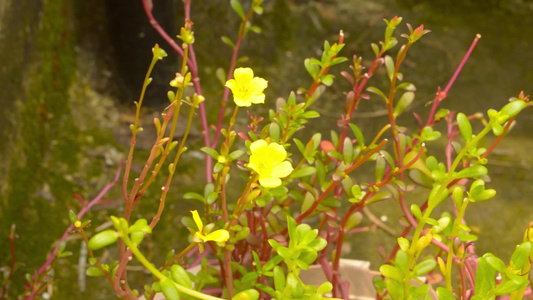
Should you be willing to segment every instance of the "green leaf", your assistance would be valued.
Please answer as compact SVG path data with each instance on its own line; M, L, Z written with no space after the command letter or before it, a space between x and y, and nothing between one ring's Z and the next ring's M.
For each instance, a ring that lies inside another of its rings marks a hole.
M408 251L410 244L409 240L403 237L399 237L397 240L397 242L401 250L405 251L404 252Z
M107 246L113 243L117 240L118 236L118 233L113 230L109 229L98 233L92 237L91 238L88 243L88 248L92 250L97 250Z
M179 284L188 288L192 288L193 284L190 278L188 273L182 266L175 264L173 264L170 270L172 278L175 282Z
M395 258L394 263L396 267L400 272L401 274L405 274L406 270L407 272L408 257L407 253L404 251L400 249L396 254Z
M344 62L348 60L346 57L337 57L333 59L329 64L331 66Z
M504 128L499 124L497 123L493 123L492 126L492 130L494 135L496 136L500 136L503 132Z
M298 178L308 176L315 174L317 170L316 169L315 167L307 166L308 167L303 167L298 169L291 174L291 178Z
M439 300L456 300L456 299L452 292L451 292L447 289L443 287L438 287L436 291L437 295Z
M131 227L130 225L128 232L131 233L136 232L140 232L144 234L149 233L153 232L152 231L151 227L148 224L146 219L138 219Z
M520 276L516 275L510 275L505 279L495 288L494 293L497 295L505 295L526 287L529 283L529 280Z
M349 137L345 137L343 145L343 160L346 165L348 165L351 163L353 156L353 145L351 140Z
M488 264L497 271L501 273L503 273L505 272L506 266L504 262L496 256L490 255L491 256L486 256L485 259Z
M362 222L363 216L360 212L355 212L351 214L346 222L345 229L345 231L348 231L354 228Z
M399 270L395 267L391 265L385 264L386 265L381 265L379 269L380 273L385 277L396 281L401 282L403 281L403 277Z
M304 293L303 286L303 285L301 281L295 273L291 272L287 275L286 283L287 287L291 292L292 297L298 299L298 298L302 298Z
M209 192L206 199L207 203L207 204L212 205L218 198L218 193L214 192Z
M457 123L461 134L463 138L466 142L470 141L472 138L472 128L470 122L465 114L461 113L458 113L457 118Z
M206 200L203 196L197 193L192 192L188 192L183 195L183 198L189 200L191 199L200 201L200 202L205 204Z
M411 169L408 174L409 178L416 184L427 188L431 188L433 184L433 180L423 172L421 170L417 169Z
M275 266L273 270L274 276L274 286L277 291L281 291L285 289L285 282L286 284L285 274L283 270L280 266Z
M475 295L483 298L488 295L491 290L495 287L495 277L497 272L486 260L486 256L493 256L492 254L488 253L483 256L484 257L479 258L478 268L476 273L475 280Z
M239 158L246 153L245 152L244 150L236 150L232 152L228 155L228 158L232 161L233 161Z
M496 190L492 189L488 189L483 191L479 194L478 195L469 197L469 200L473 202L484 201L493 198L496 194Z
M99 277L104 276L104 273L98 268L94 266L92 266L88 268L85 273L86 273L87 276L94 277Z
M434 208L440 204L443 200L447 198L449 194L449 190L446 187L439 183L440 184L435 184L433 188L430 193L428 200L428 207Z
M359 127L354 124L350 123L349 124L349 125L353 132L357 140L358 145L362 147L363 149L365 146L365 142L363 134Z
M532 242L530 241L526 241L521 244L516 248L511 257L511 261L512 267L516 270L522 269L526 262L528 262L531 255L533 255L532 248Z
M374 43L371 43L371 47L373 52L375 56L379 56L378 55L380 51L380 50L378 45Z
M375 87L372 86L367 88L367 91L375 94L381 96L381 97L387 104L388 100L388 99L382 91L376 87Z
M433 128L429 126L427 126L422 129L421 135L420 137L422 141L432 141L436 140L440 138L441 134L439 131L433 131Z
M316 118L320 117L320 115L319 113L315 111L310 110L308 111L307 111L302 114L301 113L301 117L306 118L304 119L309 119Z
M235 48L235 44L233 42L230 38L226 36L222 36L221 39L223 42L233 48ZM223 83L224 85L225 83L225 78Z
M224 69L222 68L217 68L215 72L215 74L217 78L223 86L225 85L226 81L226 74Z
M74 222L79 221L78 217L77 216L74 212L73 210L69 210L69 219L71 223L76 223Z
M422 213L420 207L416 204L412 204L410 208L411 213L418 219L420 220L422 217Z
M319 294L324 295L332 291L333 287L331 283L328 281L326 281L318 287L316 292Z
M214 159L217 160L217 159L220 154L214 149L210 147L202 147L200 150L205 153L209 155Z
M181 299L178 291L173 281L167 278L162 279L164 280L159 281L159 283L161 290L163 294L166 298L168 300L179 300Z
M435 120L440 120L444 118L448 115L449 115L450 111L449 109L439 109L435 115Z
M429 259L421 262L416 265L415 266L413 270L413 276L419 276L427 274L429 272L434 269L437 265L437 263L435 259Z
M476 166L471 166L458 172L459 173L455 174L454 178L472 178L479 177L483 176L487 174L487 168L481 165L474 165Z
M274 268L283 261L283 258L281 256L277 255L272 258L263 265L263 270L268 271L272 270Z
M259 6L254 6L253 9L256 14L261 15L262 15L264 11L263 8L264 7L262 7L258 5Z
M230 0L230 4L232 8L241 18L243 20L245 19L245 15L241 4L239 0Z
M392 37L386 44L385 46L385 50L389 50L393 48L396 44L397 46L398 40L396 38Z
M391 198L392 194L390 191L382 191L375 194L365 201L368 206L369 204L385 200Z
M304 60L304 65L308 73L310 74L313 79L316 79L320 70L320 67L315 63L312 62L317 61L316 59L309 59L309 58Z
M259 34L263 31L262 30L259 26L254 26L256 25L248 27L249 30L255 33Z
M471 184L469 192L471 196L476 196L481 194L485 189L485 182L481 179L477 179Z
M385 65L387 72L388 77L391 82L393 77L395 67L393 59L388 55L386 55L385 58ZM386 49L387 51L387 46Z
M398 101L394 109L394 116L397 117L402 114L405 110L405 109L411 105L414 100L415 96L415 93L413 92L408 91L403 94Z
M522 100L514 100L507 104L500 110L500 114L507 116L507 120L508 119L515 116L523 109L527 106L526 102ZM502 121L500 124L503 123Z
M330 87L333 83L334 77L332 74L328 74L320 77L320 82L326 86Z

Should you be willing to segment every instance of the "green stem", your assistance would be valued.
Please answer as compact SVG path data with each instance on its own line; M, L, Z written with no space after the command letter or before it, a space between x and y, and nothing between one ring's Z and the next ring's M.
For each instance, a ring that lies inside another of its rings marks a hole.
M158 60L155 56L152 60L144 80L143 85L139 99L138 103L136 103L136 111L135 120L133 126L131 142L127 160L125 166L123 184L123 197L126 202L129 200L131 201L133 200L128 198L127 185L129 177L130 170L132 162L134 149L135 147L137 130L139 122L140 114L140 110L147 86L149 85L150 75L154 67Z
M446 287L449 291L453 292L452 283L452 268L454 252L453 242L453 238L457 237L459 233L460 228L460 224L461 224L468 205L469 201L464 201L459 209L457 217L455 221L452 235L452 239L450 242L446 265L446 272L444 275L445 277Z
M178 291L197 298L207 300L222 300L224 299L205 294L188 288L176 283L171 279L162 274L140 251L137 247L129 238L125 233L121 233L121 238L135 256L140 263L147 269L156 277L161 281L167 279L171 281L174 285Z
M439 199L441 195L451 182L454 180L453 175L454 171L472 146L476 145L481 139L491 131L492 123L489 123L482 131L471 140L467 142L463 149L459 152L448 171L448 175L447 179L443 181L442 185L433 197ZM411 269L416 261L416 250L415 248L421 233L426 223L422 221L420 221L414 233L408 255L408 266L407 273L404 280L404 296L408 297L409 293L410 279L410 275ZM430 217L432 211L435 207L428 206L428 207L424 214L423 219L426 219ZM449 252L450 250L453 259L453 250L451 246ZM428 203L430 203L432 199L428 199ZM451 291L451 282L449 288ZM448 289L448 282L447 287Z

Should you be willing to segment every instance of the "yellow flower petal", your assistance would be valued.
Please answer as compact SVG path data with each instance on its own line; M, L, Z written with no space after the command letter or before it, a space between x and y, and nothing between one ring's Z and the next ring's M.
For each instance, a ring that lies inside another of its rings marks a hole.
M249 84L249 89L255 91L259 91L261 92L268 87L268 83L265 79L258 77L256 77L252 79Z
M252 104L264 103L265 97L263 91L268 86L268 82L264 78L254 77L253 69L247 68L237 68L234 72L234 79L231 79L226 82L225 86L229 88L232 92L236 106L248 107Z
M282 182L279 178L270 177L266 178L261 178L260 176L259 181L260 185L267 188L274 188L280 186Z
M259 149L264 148L268 146L268 143L264 140L260 139L252 143L250 146L251 153L253 154L259 150Z
M236 85L236 81L235 79L231 79L227 81L225 85L227 87L231 89L232 91L233 89Z
M265 99L265 95L263 94L259 94L261 95L251 96L248 99L249 103L257 104L261 104L264 103ZM249 104L248 106L250 106Z
M286 159L287 155L287 153L285 149L282 145L276 143L272 143L268 145L269 159L273 161L280 162Z
M285 160L287 156L287 152L283 146L274 142L269 144L264 140L259 140L252 143L250 147L251 155L247 166L259 175L259 183L264 187L271 188L279 186L282 183L280 179L289 175L294 170L290 162Z
M234 95L234 101L237 106L242 107L247 107L251 106L252 102L247 99L242 98L235 96L235 92Z
M221 229L210 233L206 236L204 242L207 241L224 242L228 240L230 236L228 231L223 229Z
M236 68L234 71L234 77L236 81L241 82L247 84L254 78L254 74L252 69L250 68Z
M293 169L293 168L290 162L286 161L283 162L273 167L272 170L271 176L281 178L285 177L292 173Z
M199 233L203 231L203 223L197 211L198 210L192 210L194 211L189 211L192 213L193 219L196 224L198 228Z

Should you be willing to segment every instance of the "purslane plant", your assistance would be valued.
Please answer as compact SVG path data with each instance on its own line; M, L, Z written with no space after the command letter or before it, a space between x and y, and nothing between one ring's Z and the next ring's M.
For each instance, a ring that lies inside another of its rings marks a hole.
M507 265L491 253L478 255L474 248L476 237L463 219L468 209L495 196L496 191L486 187L488 156L510 129L521 111L530 106L529 97L521 93L498 110L490 109L485 116L478 114L470 116L439 107L480 37L476 37L469 50L444 90L438 90L426 121L416 114L419 126L414 132L398 124L398 119L414 101L416 86L406 80L400 70L411 47L428 32L422 25L416 28L407 24L408 31L396 39L396 30L403 20L397 16L387 21L383 42L371 45L374 57L366 68L362 57L353 56L349 71L339 72L350 84L350 90L346 91L343 110L330 137L317 132L307 141L302 141L299 132L321 115L311 108L336 80L331 68L349 61L340 55L345 38L341 31L338 43L325 42L321 57L306 59L303 65L311 77L310 85L274 102L263 94L268 82L247 66L236 68L239 46L249 31L259 31L251 23L252 15L262 13L261 0L251 0L247 13L238 0L230 1L231 7L242 20L236 43L224 39L234 50L226 80L219 118L210 132L204 109L205 101L198 76L190 11L191 1L185 0L185 23L180 32L181 46L170 40L171 47L182 56L181 69L170 82L169 105L154 122L157 137L139 174L133 174L132 168L136 139L141 138L140 111L153 67L167 55L157 44L152 50L153 55L136 108L135 122L131 125L132 137L123 178L124 216L110 216L114 228L95 233L88 239L88 220L81 220L83 214L71 214L72 227L86 240L90 253L88 276L105 276L118 296L127 299L137 299L140 293L128 280L127 265L134 258L152 274L153 280L144 286L144 297L152 300L159 291L168 299L320 299L329 297L349 299L349 286L340 275L341 250L349 235L361 231L366 209L376 202L388 201L402 211L405 223L395 246L374 280L377 299L430 299L430 289L441 299L493 299L505 295L518 300L532 293L529 275L533 258L533 223L529 226ZM183 198L198 200L203 205L178 217L191 232L187 239L188 245L177 254L171 249L163 265L155 266L143 253L143 239L155 233L170 188L186 192ZM187 149L185 145L197 108L202 122L207 176L203 194L194 193L172 180L181 156ZM354 123L362 99L382 101L387 111L388 121L375 136L370 137ZM168 170L159 198L159 207L151 219L131 219L139 201L147 201L145 193L158 177L164 177L162 167ZM267 118L251 115L247 129L235 128L235 121L241 107L250 108L263 104L272 107ZM299 273L316 263L322 265L327 281L318 287L304 283ZM173 139L183 102L189 105L185 134L178 142ZM440 161L425 146L440 138L446 138L445 161ZM96 250L118 244L119 256L113 261L99 261ZM379 69L384 69L389 85L385 90L369 85ZM416 188L429 191L422 205L412 203L405 197ZM154 26L166 39L170 38L151 16L151 1L144 0L146 11ZM373 166L373 179L357 176L357 172L364 164ZM497 137L487 148L480 147L482 141L491 133ZM455 209L436 215L436 209L445 210L445 202L451 203ZM237 196L228 192L228 185L243 188ZM446 124L446 137L434 126L442 121ZM428 278L437 278L436 274L442 274L443 281L429 283ZM479 122L483 129L474 132L471 121ZM227 125L223 126L227 108L232 110ZM189 258L195 252L199 259ZM233 104L227 102L231 93Z

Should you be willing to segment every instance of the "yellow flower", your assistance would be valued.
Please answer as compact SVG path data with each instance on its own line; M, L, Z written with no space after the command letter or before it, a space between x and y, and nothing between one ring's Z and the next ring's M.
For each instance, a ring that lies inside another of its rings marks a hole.
M264 103L265 97L263 92L269 83L264 79L259 77L255 77L252 68L237 68L234 72L234 78L227 81L225 85L227 87L232 91L236 105L242 107L248 107L252 104Z
M250 148L251 152L250 161L249 159L248 167L256 172L259 176L259 182L263 187L274 188L282 184L280 178L282 178L287 176L294 170L290 162L285 160L287 156L287 152L283 146L274 142L269 144L264 140L257 140L251 144Z
M220 243L227 241L229 238L229 232L223 229L217 230L206 235L205 236L203 230L204 228L203 223L196 209L191 212L193 216L193 219L197 226L198 230L195 234L193 238L194 241L204 243L208 241L214 241Z

